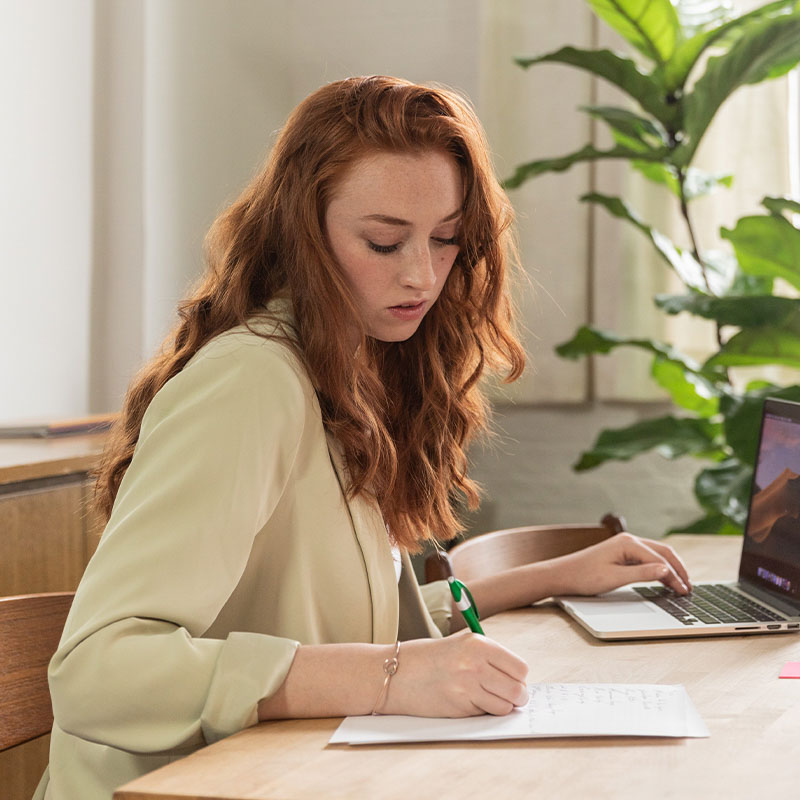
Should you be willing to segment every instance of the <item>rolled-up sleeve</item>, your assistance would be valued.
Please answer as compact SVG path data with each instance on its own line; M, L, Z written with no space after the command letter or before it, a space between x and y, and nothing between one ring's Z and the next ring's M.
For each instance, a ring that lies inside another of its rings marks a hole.
M278 344L251 338L243 343L232 335L208 346L158 392L146 412L134 457L124 477L106 531L79 587L60 647L51 662L49 676L56 724L65 732L87 740L138 753L181 752L215 740L256 722L257 703L280 687L295 655L297 641L261 633L233 632L225 640L203 638L236 587L247 564L255 537L271 515L290 477L303 430L309 401L305 378Z

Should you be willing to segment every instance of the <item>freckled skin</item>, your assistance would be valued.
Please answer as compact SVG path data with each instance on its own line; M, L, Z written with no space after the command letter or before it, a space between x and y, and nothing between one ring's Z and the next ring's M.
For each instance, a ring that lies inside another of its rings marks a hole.
M459 250L455 240L459 232L463 190L460 172L454 158L438 150L420 154L378 153L366 156L353 164L337 187L326 211L325 224L331 248L349 283L368 334L382 341L402 341L413 335L424 316L437 299Z

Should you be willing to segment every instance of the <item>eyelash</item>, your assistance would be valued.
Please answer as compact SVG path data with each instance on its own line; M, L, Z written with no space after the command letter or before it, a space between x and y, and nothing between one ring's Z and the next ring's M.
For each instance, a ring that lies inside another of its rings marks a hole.
M395 252L398 248L399 244L394 244L386 246L377 244L370 241L368 241L369 248L375 252L382 254L389 254Z
M384 245L380 245L370 241L368 241L369 248L375 252L382 254L390 254L396 252L400 244ZM456 236L448 239L433 237L433 241L442 246L451 246L459 244Z

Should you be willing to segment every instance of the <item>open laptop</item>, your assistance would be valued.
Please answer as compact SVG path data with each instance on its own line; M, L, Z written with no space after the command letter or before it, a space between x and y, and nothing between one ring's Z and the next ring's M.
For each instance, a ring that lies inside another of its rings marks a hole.
M758 447L737 582L697 583L688 597L678 596L660 584L640 584L593 597L560 597L555 600L590 633L601 639L626 639L792 632L800 632L800 404L768 398L763 407Z

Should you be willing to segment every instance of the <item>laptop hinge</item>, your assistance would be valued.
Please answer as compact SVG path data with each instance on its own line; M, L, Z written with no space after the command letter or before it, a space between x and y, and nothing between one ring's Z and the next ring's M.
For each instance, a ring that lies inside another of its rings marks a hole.
M783 598L775 595L751 583L745 579L740 579L738 585L740 589L761 602L772 606L785 615L791 617L800 617L800 608Z

